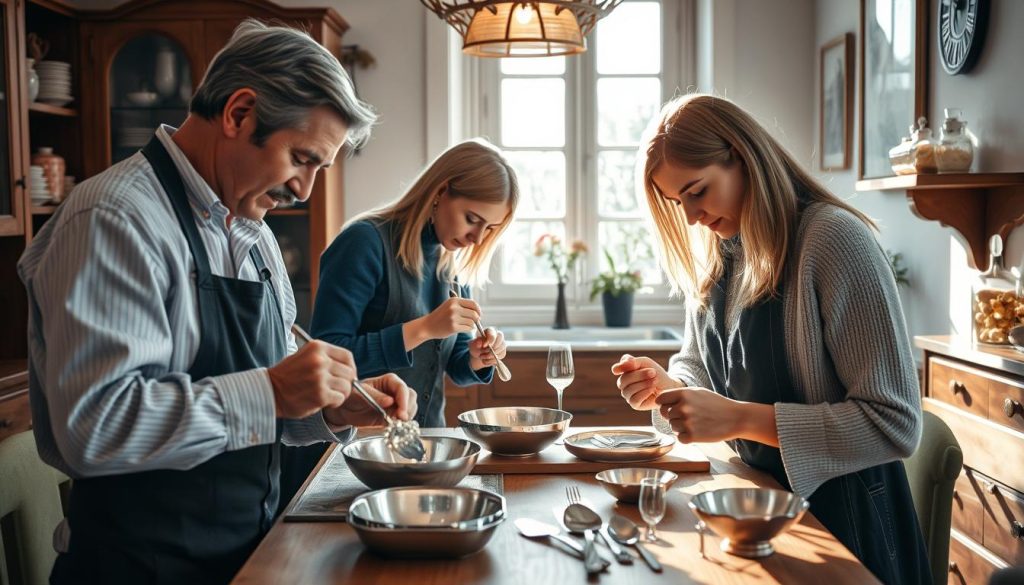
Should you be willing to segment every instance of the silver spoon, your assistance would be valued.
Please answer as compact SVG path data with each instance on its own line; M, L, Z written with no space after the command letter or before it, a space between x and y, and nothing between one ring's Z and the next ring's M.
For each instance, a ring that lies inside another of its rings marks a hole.
M594 532L601 528L602 522L599 515L585 505L575 503L569 505L565 510L563 516L563 522L570 531L575 533L582 532L585 538L584 557L585 566L588 573L596 573L603 570L604 566L595 547Z
M509 369L490 347L487 348L489 349L496 360L496 371L499 379L504 382L507 382L511 380L511 373ZM475 325L478 333L481 338L486 339L486 332L479 320L474 320ZM449 292L451 298L461 298L461 296L455 289L456 285L453 284Z
M520 533L525 537L533 539L546 538L555 540L563 544L573 551L578 558L585 559L584 547L575 540L562 534L557 527L531 518L518 518L514 523ZM606 566L610 564L607 560L601 559L603 565Z
M633 564L633 557L612 537L607 523L603 523L599 533L613 555L620 564Z
M387 424L386 437L386 442L389 448L404 458L422 462L425 453L425 449L421 440L419 426L416 421L405 421L394 419L376 402L357 380L352 380L352 386L363 399L369 404L383 417ZM311 337L300 325L292 324L292 332L305 343L312 341Z
M629 546L634 546L640 555L653 571L658 572L662 572L662 566L640 542L639 537L639 530L636 524L627 518L617 514L613 514L609 523L609 530L612 536L620 543Z
M1008 338L1012 345L1019 351L1024 352L1024 325L1018 325L1010 329L1008 333Z

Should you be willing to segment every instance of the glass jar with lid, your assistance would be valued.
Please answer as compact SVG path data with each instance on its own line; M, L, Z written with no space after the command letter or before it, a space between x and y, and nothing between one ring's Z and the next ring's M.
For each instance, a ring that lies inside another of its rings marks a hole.
M910 136L903 136L901 140L900 144L889 150L889 159L894 174L901 175L915 174L917 172L912 156L912 152L913 142ZM909 132L913 133L915 129L912 125Z
M913 144L911 148L911 154L916 172L920 174L927 173L936 173L938 170L936 159L936 149L938 145L937 141L932 138L932 130L928 128L926 117L918 117L916 130L912 134Z
M941 132L936 153L937 157L938 172L969 172L973 161L975 147L977 139L967 127L967 122L962 119L962 111L958 108L944 108L945 120L941 128Z
M990 254L989 269L979 275L972 289L972 306L974 341L978 343L1004 345L1009 344L1008 335L1010 328L1024 323L1024 298L1019 292L1018 284L1012 274L1005 268L1002 255L1003 249L1002 238L998 235L993 235L989 242Z

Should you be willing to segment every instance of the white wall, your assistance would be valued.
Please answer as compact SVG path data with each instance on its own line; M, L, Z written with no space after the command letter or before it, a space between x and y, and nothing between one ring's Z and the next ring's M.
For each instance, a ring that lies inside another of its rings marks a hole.
M943 107L962 107L971 128L980 136L983 145L973 170L984 172L1021 171L1024 166L1024 105L1024 60L1024 39L1017 30L1024 21L1024 3L1017 0L992 0L988 33L980 60L969 74L952 77L943 71L936 54L935 26L937 10L934 1L929 12L928 65L929 86L928 95L930 125L934 128L943 120ZM900 290L911 335L970 332L968 303L972 273L967 267L965 249L951 236L952 230L937 223L919 219L911 213L903 191L855 193L856 153L850 170L818 174L838 195L851 197L850 202L878 220L881 228L880 239L883 246L903 253L910 271L911 288ZM859 28L859 2L848 0L816 0L816 49L844 32L854 32L858 45L862 40ZM1024 230L1017 229L1012 235L1008 247L1008 262L1019 263L1024 245ZM818 102L815 98L811 122L817 142ZM858 153L856 106L852 152ZM818 69L815 63L813 95L818 91Z

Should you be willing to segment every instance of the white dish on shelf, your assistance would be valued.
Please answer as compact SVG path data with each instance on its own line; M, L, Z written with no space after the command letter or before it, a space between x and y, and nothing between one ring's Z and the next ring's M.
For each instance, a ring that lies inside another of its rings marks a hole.
M135 92L126 93L125 97L130 104L143 107L151 106L156 103L159 98L159 94L155 92L139 91Z

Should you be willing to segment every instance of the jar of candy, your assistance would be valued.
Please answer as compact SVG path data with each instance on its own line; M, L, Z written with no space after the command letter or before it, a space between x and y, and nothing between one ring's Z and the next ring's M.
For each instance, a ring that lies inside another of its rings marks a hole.
M916 131L912 135L913 144L911 148L911 154L916 172L919 174L930 173L936 173L938 170L936 159L936 150L938 145L937 141L933 139L931 129L927 127L927 121L925 117L918 118Z
M894 174L899 175L915 174L917 172L911 155L913 143L912 139L908 136L903 136L901 140L900 144L889 150L889 159ZM910 128L911 134L915 130L912 125Z
M1005 345L1009 343L1008 336L1009 330L1016 325L1024 324L1024 297L1018 293L1017 284L1011 273L1004 267L1002 238L995 234L990 240L990 262L988 270L979 275L972 289L972 306L974 339L976 343Z
M937 158L938 172L969 172L973 161L975 147L977 139L967 127L967 122L962 119L962 111L958 108L946 108L944 111L946 118L942 126L936 154Z

